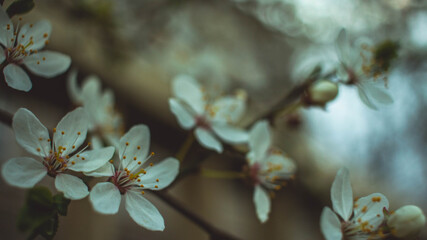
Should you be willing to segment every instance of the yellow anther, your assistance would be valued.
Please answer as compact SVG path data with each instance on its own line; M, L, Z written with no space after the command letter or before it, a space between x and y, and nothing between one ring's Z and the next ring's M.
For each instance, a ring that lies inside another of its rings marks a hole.
M44 33L43 37L46 38L48 37L48 34L46 33Z
M39 148L37 148L37 151L40 152L42 150Z
M80 157L79 153L78 155L77 153L76 157Z
M139 146L137 146L137 149L140 150L142 148Z
M361 211L364 213L367 211L367 206L364 206Z
M151 163L148 165L152 166L155 164Z
M80 159L85 160L85 158L83 157Z
M34 27L33 26L33 24L30 24L30 28Z
M42 141L43 139L44 138L39 138L39 141Z
M138 179L136 180L139 182L142 180Z
M141 194L144 195L146 193L143 191L141 191Z
M60 133L63 135L66 133L63 131Z
M75 161L72 161L71 164L74 165L75 163Z
M143 188L145 186L142 184L139 186Z
M159 179L156 179L156 182L159 182Z
M129 144L129 142L126 142L126 146L130 145Z
M153 186L156 188L158 188L158 185Z
M113 162L112 158L111 160L109 160L110 163L114 163Z
M138 161L139 166L141 163L141 161Z
M24 38L25 38L25 35L23 33L21 37Z
M37 61L37 64L40 64L40 61Z
M45 44L46 46L49 42L47 39L45 42Z
M151 156L155 155L155 153L153 152L151 152Z
M381 201L381 197L372 197L372 201L375 202L380 202Z
M47 59L44 57L41 59L44 61Z
M53 128L53 132L55 133L56 132L56 128Z
M77 135L81 135L81 132L77 132Z
M123 156L123 159L126 159L126 156Z
M137 160L137 158L135 157L132 159Z
M72 148L75 149L75 145L73 145Z

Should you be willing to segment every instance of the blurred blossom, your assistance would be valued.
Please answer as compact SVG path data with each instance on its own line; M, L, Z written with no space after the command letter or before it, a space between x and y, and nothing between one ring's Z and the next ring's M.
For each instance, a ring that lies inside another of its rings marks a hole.
M276 148L272 147L272 143L270 129L268 122L264 120L256 122L250 131L249 142L250 151L248 152L247 157L249 164L249 174L254 185L254 192L253 199L258 219L263 223L267 221L271 208L271 203L269 191L279 190L286 185L287 181L293 177L296 171L296 166L293 161L286 156L282 151Z
M201 87L195 79L187 75L178 75L172 82L172 89L174 97L169 99L169 105L172 112L176 116L181 127L187 130L194 128L194 133L199 143L203 146L209 149L214 150L220 153L223 151L223 147L218 138L230 144L237 144L247 142L248 136L245 130L234 126L241 118L245 112L246 108L246 93L240 92L233 96L222 96L215 99L209 96L209 92Z
M427 48L427 30L426 32L427 26L427 11L420 11L414 13L409 17L408 22L408 28L410 39L411 42L416 46L420 48Z

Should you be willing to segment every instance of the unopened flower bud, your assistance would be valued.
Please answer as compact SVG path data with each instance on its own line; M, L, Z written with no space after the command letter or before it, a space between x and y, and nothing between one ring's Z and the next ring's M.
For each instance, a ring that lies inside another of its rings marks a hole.
M307 105L311 105L324 106L330 101L336 98L336 97L338 93L338 88L337 84L327 80L319 80L309 87L307 91L305 96L303 98L303 102Z
M425 222L425 217L422 210L418 207L413 205L407 205L400 208L390 215L387 221L387 224L391 229L392 234L397 237L402 238L409 238L414 237L424 228Z

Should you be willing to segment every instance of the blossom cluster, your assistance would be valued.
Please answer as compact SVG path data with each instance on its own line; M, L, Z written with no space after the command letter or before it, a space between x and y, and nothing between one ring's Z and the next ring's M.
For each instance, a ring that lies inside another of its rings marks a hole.
M101 80L95 76L89 76L79 85L76 70L71 70L67 84L69 96L76 108L65 115L50 132L31 111L20 107L13 116L12 126L16 141L32 157L14 157L4 163L1 170L4 180L10 185L23 188L32 188L47 176L53 178L56 190L72 201L88 197L95 211L102 214L116 214L119 210L122 198L127 212L138 225L153 231L162 231L165 227L164 219L156 207L145 198L146 191L157 191L165 189L177 178L183 159L167 158L162 161L154 161L154 152L150 152L150 131L148 126L141 124L134 125L126 132L123 117L115 107L115 98L112 89L102 89ZM193 131L199 145L216 154L222 154L226 151L234 151L246 160L239 175L249 181L253 190L253 201L257 218L262 224L267 221L272 208L272 196L295 178L297 166L290 156L277 147L273 139L274 129L266 119L260 118L245 128L242 122L247 110L248 95L242 88L229 95L209 89L190 75L181 74L172 79L171 87L172 96L168 101L170 109L183 129ZM354 199L348 168L340 168L331 187L332 209L325 206L320 217L321 232L327 240L409 238L416 237L425 224L425 216L420 208L412 205L404 206L395 211L389 211L389 200L381 192ZM332 74L320 75L313 74L303 89L299 91L300 97L293 106L324 106L338 95L338 84L352 85L357 87L361 101L372 109L377 109L379 104L391 104L393 100L386 90L388 66L386 60L375 58L375 49L363 44L351 44L344 30L339 33L336 43L337 51L340 61ZM32 82L24 69L28 69L32 74L50 78L66 72L72 62L70 56L48 50L41 51L48 43L52 27L46 19L33 24L21 25L21 21L15 26L4 10L0 8L0 63L7 85L14 89L28 92L32 87ZM98 179L96 184L89 182L94 178ZM285 107L279 111L289 111Z

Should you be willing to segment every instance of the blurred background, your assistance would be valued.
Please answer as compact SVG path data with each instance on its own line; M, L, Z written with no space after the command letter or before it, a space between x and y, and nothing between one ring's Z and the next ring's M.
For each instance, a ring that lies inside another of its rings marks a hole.
M42 19L49 19L53 26L50 44L46 47L72 56L72 67L79 70L79 82L90 74L98 75L103 80L103 87L114 89L117 107L126 120L126 130L135 124L142 123L149 125L152 137L152 148L158 160L175 155L188 133L179 127L168 106L168 99L171 95L170 82L177 74L185 73L193 76L208 87L227 93L237 89L246 89L249 97L249 110L241 125L266 112L306 78L318 64L326 71L335 67L338 60L335 50L335 40L340 30L345 27L351 39L363 37L375 42L387 40L398 41L400 45L399 56L389 75L389 91L395 102L391 105L381 106L378 111L371 110L360 101L356 88L340 85L338 97L324 108L305 108L274 121L274 141L299 165L296 179L275 195L268 223L259 224L252 201L253 188L240 180L210 179L193 173L175 184L167 190L184 205L217 227L241 239L322 239L319 226L320 212L324 206L331 206L329 195L330 187L337 170L343 165L350 169L354 196L363 196L378 191L387 196L392 210L408 204L418 205L427 213L427 113L427 3L423 0L379 0L375 1L353 0L234 0L146 0L142 1L122 0L46 0L36 2L35 9L22 17L24 22L33 22ZM155 196L148 197L157 206L165 219L166 228L164 232L150 232L135 224L122 206L118 215L108 216L95 213L87 199L71 202L69 216L61 218L57 239L209 239L206 233ZM31 75L33 89L28 93L16 92L0 80L0 108L13 114L19 107L29 108L50 130L73 107L66 90L67 73L53 79L44 79ZM16 231L15 224L19 210L24 202L25 191L9 186L2 180L0 184L0 230L3 239L24 239L25 235ZM11 128L0 123L0 162L26 154L16 143ZM207 151L200 155L201 148L195 142L192 148L197 157L208 158L202 165L214 169L238 169L242 166L228 157ZM53 179L45 179L42 183L53 187ZM423 230L420 239L427 239L427 231Z

